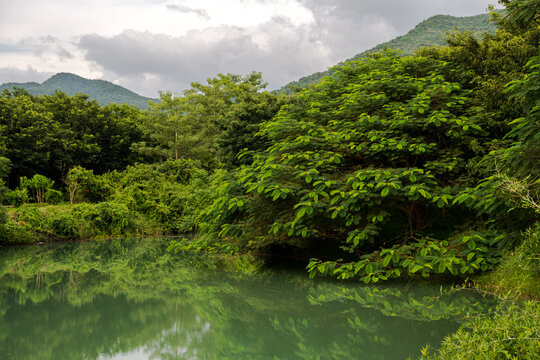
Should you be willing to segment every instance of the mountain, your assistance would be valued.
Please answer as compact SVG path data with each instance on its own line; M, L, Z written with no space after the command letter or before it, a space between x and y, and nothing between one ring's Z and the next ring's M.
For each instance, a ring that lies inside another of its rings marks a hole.
M158 101L155 99L141 96L125 88L107 81L101 80L91 80L69 73L59 73L40 84L35 82L21 83L7 83L0 85L0 92L4 89L11 89L14 87L19 87L25 89L30 93L36 95L54 94L55 90L59 90L64 92L69 95L73 95L80 93L89 95L91 99L97 100L100 105L105 105L111 103L124 103L137 106L141 109L148 109L148 101Z
M446 35L450 32L456 30L465 31L469 31L478 36L485 32L493 33L495 30L495 25L489 21L491 15L487 14L465 17L456 17L445 15L437 15L424 20L406 34L384 43L378 45L373 48L356 55L352 58L347 60L356 60L367 56L368 54L386 49L400 49L407 55L411 54L417 49L421 47L436 45L444 45ZM278 93L292 93L297 86L301 88L320 81L323 77L332 73L331 69L325 71L319 72L303 77L297 81L294 81L277 90Z

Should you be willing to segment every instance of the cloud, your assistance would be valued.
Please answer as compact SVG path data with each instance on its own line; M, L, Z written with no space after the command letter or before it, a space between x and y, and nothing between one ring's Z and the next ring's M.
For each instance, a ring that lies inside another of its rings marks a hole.
M106 37L95 34L82 36L78 46L86 52L85 58L102 68L104 73L124 79L123 84L128 78L149 79L145 86L149 83L169 86L166 88L153 88L152 91L163 90L178 91L187 88L192 81L201 81L218 73L235 73L244 74L254 71L260 71L271 88L276 88L299 77L322 69L331 64L331 49L321 42L310 25L297 26L285 17L275 17L269 21L254 27L221 26L202 30L192 30L184 36L176 37L146 32L126 31L116 36ZM149 89L143 90L140 82L138 91L148 93Z
M178 91L189 87L189 83L227 72L245 74L254 70L262 72L271 90L301 77L324 69L378 44L405 33L421 21L435 14L446 14L464 16L482 13L492 0L269 0L204 0L204 10L196 0L139 0L114 2L82 0L75 5L66 7L63 0L53 0L37 5L30 0L7 2L0 15L0 21L4 26L0 35L0 68L14 67L24 72L27 66L42 72L70 71L86 77L100 77L149 96L155 96L158 90ZM180 16L182 21L178 20L180 13L197 16ZM59 10L65 8L69 15Z
M0 69L0 84L8 82L15 82L19 83L32 82L43 82L55 73L48 72L42 72L35 69L31 67L24 69L19 69L12 67L4 67Z
M431 16L436 15L470 16L485 13L489 4L498 2L494 0L409 0L405 1L399 0L338 0L299 0L304 6L314 13L315 20L323 24L327 24L334 28L338 28L340 23L348 24L353 23L355 18L357 24L362 22L362 18L377 19L392 27L401 34L409 30L417 24ZM362 36L369 36L367 33Z
M182 13L192 13L206 19L210 19L210 17L207 11L203 9L193 8L187 6L181 5L171 4L167 4L166 6L168 10L176 11Z
M53 54L57 56L61 59L73 59L74 57L72 53L65 48L65 46L61 40L55 37L49 35L47 36L25 38L21 40L18 45L20 49L27 50L31 50L36 56L40 56L44 54Z

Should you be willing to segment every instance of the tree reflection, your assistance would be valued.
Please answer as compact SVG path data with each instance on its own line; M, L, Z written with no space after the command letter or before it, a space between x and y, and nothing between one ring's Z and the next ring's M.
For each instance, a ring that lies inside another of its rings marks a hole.
M241 276L220 270L214 257L198 255L173 255L166 252L167 240L160 239L112 240L0 249L0 358L33 359L94 359L113 358L120 355L124 358L179 359L336 359L352 358L373 359L403 358L417 354L421 346L427 343L436 344L456 327L460 314L483 311L491 305L489 299L473 297L424 285L407 286L400 284L376 287L308 279L305 273L267 270Z

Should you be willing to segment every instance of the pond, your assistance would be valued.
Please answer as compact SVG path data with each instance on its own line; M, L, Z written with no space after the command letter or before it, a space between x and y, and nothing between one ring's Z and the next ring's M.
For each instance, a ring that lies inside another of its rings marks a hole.
M464 313L484 312L494 305L492 299L480 297L470 291L452 292L441 287L418 284L394 284L367 286L354 282L346 283L321 279L309 279L305 271L268 269L250 273L244 272L223 271L218 258L200 255L171 254L166 251L168 239L149 238L145 239L124 239L0 248L0 359L247 359L397 359L416 358L424 345L437 346L444 337L457 329Z

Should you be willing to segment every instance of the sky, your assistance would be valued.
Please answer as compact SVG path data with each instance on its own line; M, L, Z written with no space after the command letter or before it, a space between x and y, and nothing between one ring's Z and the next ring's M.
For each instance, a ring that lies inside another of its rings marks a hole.
M13 82L43 81L57 72L70 72L87 78L108 80L145 96L158 97L158 90L180 92L196 80L200 82L219 73L247 74L253 71L261 72L270 89L276 89L303 76L325 69L376 45L404 34L421 21L438 14L468 16L484 13L496 0L131 0L0 0L0 83Z

